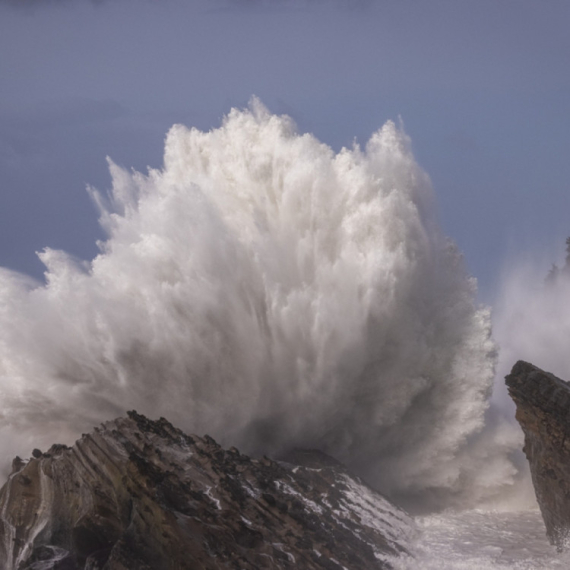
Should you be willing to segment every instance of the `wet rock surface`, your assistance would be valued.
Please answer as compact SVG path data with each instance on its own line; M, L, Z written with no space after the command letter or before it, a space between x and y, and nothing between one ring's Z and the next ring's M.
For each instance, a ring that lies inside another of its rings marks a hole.
M7 570L47 570L278 569L282 568L334 570L391 569L389 559L405 551L405 541L414 532L410 518L347 471L342 465L320 452L296 451L279 461L250 459L234 448L224 450L210 437L187 436L164 419L153 421L131 411L127 417L108 422L77 441L73 448L55 444L45 454L36 449L28 462L16 457L10 478L0 492L0 568Z
M518 361L506 379L510 394L517 406L516 417L525 434L524 451L529 462L533 483L537 498L550 541L561 548L567 540L570 529L570 384L526 362Z

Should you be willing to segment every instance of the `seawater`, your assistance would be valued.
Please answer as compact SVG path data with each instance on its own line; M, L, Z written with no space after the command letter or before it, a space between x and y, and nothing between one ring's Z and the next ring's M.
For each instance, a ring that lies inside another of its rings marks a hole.
M453 513L446 513L416 518L417 533L410 546L413 556L392 561L396 570L550 570L570 568L570 552L566 551L559 553L548 541L540 512L536 510L500 511L472 510Z

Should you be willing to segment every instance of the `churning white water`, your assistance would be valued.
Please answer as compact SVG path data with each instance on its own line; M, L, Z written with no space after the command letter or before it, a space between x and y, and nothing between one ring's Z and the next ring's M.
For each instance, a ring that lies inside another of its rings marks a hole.
M541 516L537 508L523 511L491 511L475 510L452 514L433 515L416 519L419 527L417 537L412 546L414 557L399 559L392 561L396 570L565 570L570 567L570 555L568 551L557 553L546 538Z
M110 165L112 188L107 194L91 189L106 236L95 259L86 262L49 248L39 254L46 267L45 284L4 269L0 273L0 451L5 458L56 441L68 442L97 423L133 408L152 417L165 416L187 431L208 434L245 450L275 452L293 446L318 447L349 464L381 490L421 507L472 507L505 497L518 478L511 454L521 445L520 432L489 407L496 357L488 309L475 304L476 286L453 243L440 232L434 215L429 177L415 163L406 134L391 121L372 136L365 148L343 149L337 154L310 134L299 134L289 118L270 114L256 99L246 111L232 110L219 128L206 132L175 125L167 135L163 168L143 174ZM469 511L463 516L422 518L418 552L426 561L453 562L443 537L452 537L467 560L494 560L495 550L475 551L462 536L464 521L478 514ZM500 517L491 517L475 528L507 528ZM448 568L480 568L474 564Z

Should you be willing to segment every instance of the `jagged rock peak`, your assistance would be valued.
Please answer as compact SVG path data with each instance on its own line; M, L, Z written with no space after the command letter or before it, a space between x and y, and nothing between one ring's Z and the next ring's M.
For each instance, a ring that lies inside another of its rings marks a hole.
M210 437L188 436L163 418L155 422L133 411L126 416L106 423L78 440L72 448L56 444L45 453L37 453L26 462L16 457L9 480L0 491L0 568L7 570L92 570L273 569L366 570L391 568L390 559L406 551L405 544L414 532L410 518L328 456L316 452L298 451L283 461L250 459L233 447L226 451Z
M524 451L529 462L535 492L550 540L561 549L567 544L570 530L570 384L545 371L527 362L519 361L514 366L511 372L506 378L509 393L517 406L516 417L522 428L525 436Z

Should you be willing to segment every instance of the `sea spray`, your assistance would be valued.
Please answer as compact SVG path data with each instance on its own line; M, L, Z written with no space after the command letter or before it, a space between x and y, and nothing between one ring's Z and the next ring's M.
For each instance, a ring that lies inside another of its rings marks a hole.
M310 134L299 134L290 118L272 115L255 99L247 110L232 110L219 128L206 132L175 125L167 135L163 168L143 174L122 169L111 162L112 188L108 195L89 189L100 209L100 220L108 238L99 244L101 253L88 263L49 248L38 254L46 267L46 283L37 283L5 269L0 273L0 433L4 455L27 452L35 444L70 440L96 423L134 408L152 417L165 416L187 431L205 433L250 452L277 452L293 446L317 447L348 463L383 491L400 496L435 496L439 506L455 501L470 502L493 496L511 482L515 470L508 458L513 438L483 429L493 378L495 347L491 339L489 310L475 305L475 281L467 275L458 249L439 230L433 213L431 182L413 159L408 136L389 121L365 145L334 152Z
M494 318L494 328L501 347L500 369L504 376L518 359L524 359L564 379L570 379L570 360L567 355L570 342L570 245L569 256L565 266L559 271L555 265L549 276L543 262L550 257L546 254L522 257L513 260L505 269L496 306ZM506 399L506 390L502 390Z

